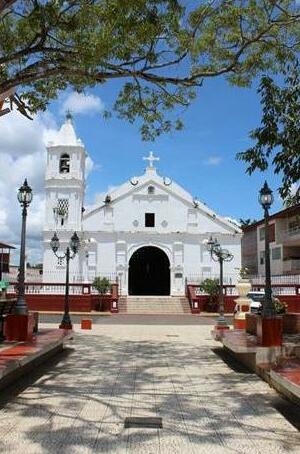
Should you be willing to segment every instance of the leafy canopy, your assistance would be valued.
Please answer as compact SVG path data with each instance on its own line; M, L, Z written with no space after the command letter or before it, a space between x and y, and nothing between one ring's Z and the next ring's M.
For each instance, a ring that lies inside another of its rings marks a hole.
M121 89L116 97L114 108L118 116L132 122L141 119L141 132L144 139L152 139L174 127L179 129L183 126L179 117L167 115L176 106L187 107L195 96L197 87L207 78L225 75L229 82L238 86L247 86L255 76L266 70L277 72L282 63L299 50L300 8L294 0L271 1L265 0L200 0L192 2L180 0L0 0L0 95L16 86L22 101L32 113L46 108L48 102L58 96L59 92L69 86L79 91L117 79L122 79Z
M256 170L265 171L269 165L273 166L275 173L282 175L282 182L279 191L287 207L300 202L300 189L299 185L300 179L300 87L299 62L296 61L286 67L284 82L282 86L277 85L271 77L267 76L262 77L258 92L261 94L262 114L261 126L250 132L250 137L256 141L255 145L247 150L237 155L237 158L248 163L247 173L251 174Z

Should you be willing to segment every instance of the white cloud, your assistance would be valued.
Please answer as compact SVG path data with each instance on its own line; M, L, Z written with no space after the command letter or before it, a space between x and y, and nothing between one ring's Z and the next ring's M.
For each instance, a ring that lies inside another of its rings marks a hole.
M90 173L98 167L96 165L95 167L93 160L88 156L86 159L85 166L86 164L85 171L85 178L87 178Z
M104 104L100 98L94 95L75 92L71 92L64 101L61 107L60 112L64 114L68 110L75 114L90 114L99 113L104 110Z
M28 209L27 226L27 253L29 261L41 261L41 234L44 216L44 176L46 161L46 155L44 142L48 135L55 131L56 125L53 117L49 114L42 114L35 117L33 121L28 120L18 112L14 111L0 119L0 153L1 169L0 192L0 240L14 245L18 248L15 252L13 258L14 263L18 262L21 225L21 208L17 200L17 191L26 177L33 191L33 200Z
M213 166L219 165L221 163L222 159L220 156L214 155L215 156L210 156L206 159L204 160L204 164L208 165Z
M299 189L300 181L297 183L293 183L291 186L291 187L290 191L292 196L296 195L296 193ZM300 3L300 0L299 1Z

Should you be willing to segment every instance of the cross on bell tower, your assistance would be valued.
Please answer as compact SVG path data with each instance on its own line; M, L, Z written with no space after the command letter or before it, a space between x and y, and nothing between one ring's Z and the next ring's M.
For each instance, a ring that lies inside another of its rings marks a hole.
M152 151L150 151L148 157L143 157L143 160L149 161L149 163L148 168L152 168L151 169L155 168L153 164L155 161L159 161L160 159L161 158L157 157L154 156Z

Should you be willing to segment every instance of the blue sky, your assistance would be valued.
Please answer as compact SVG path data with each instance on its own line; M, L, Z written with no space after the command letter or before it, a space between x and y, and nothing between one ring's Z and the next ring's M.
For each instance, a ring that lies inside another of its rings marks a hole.
M244 163L236 161L235 154L252 144L247 135L251 129L259 125L261 112L259 99L254 85L251 89L232 87L223 79L222 78L207 80L199 90L197 99L183 115L185 126L183 131L163 135L154 142L142 142L137 124L132 125L123 120L119 120L114 117L106 121L99 115L73 115L76 131L85 144L88 151L95 164L95 168L88 178L86 203L92 203L96 193L103 192L110 186L119 185L132 176L142 174L146 163L141 159L151 150L161 158L158 167L160 173L170 177L221 215L230 216L234 218L261 218L261 209L257 201L257 193L266 177L272 189L278 188L279 180L271 171L264 173L257 172L250 177L245 172L246 167ZM101 98L106 108L110 108L118 90L118 84L107 84L91 92ZM273 210L281 209L281 201L276 193ZM57 116L57 105L53 104L50 110Z

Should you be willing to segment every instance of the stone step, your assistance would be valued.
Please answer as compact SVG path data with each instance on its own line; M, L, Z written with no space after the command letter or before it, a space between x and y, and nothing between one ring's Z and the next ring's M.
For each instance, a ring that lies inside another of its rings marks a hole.
M156 296L151 297L137 296L131 296L127 297L120 297L119 302L119 312L121 313L138 314L142 314L144 313L149 314L191 314L190 307L188 300L184 297Z

